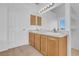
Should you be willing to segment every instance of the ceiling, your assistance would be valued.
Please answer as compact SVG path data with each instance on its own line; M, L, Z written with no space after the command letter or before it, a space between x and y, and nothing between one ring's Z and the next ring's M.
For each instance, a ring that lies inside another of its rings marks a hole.
M77 20L78 22L79 18L79 3L72 3L71 6L71 18L73 18L73 20Z
M77 15L79 15L79 3L75 3L71 4L71 12Z
M61 17L65 16L65 6L66 5L62 4L57 7L51 10L51 12L56 13L57 16L63 16Z

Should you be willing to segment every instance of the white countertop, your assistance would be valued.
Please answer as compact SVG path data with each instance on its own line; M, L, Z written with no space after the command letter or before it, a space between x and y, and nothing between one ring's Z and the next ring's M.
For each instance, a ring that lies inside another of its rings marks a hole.
M28 32L30 32L40 34L51 36L58 37L63 37L67 35L66 33L56 33L52 32L40 31L32 31L34 30Z

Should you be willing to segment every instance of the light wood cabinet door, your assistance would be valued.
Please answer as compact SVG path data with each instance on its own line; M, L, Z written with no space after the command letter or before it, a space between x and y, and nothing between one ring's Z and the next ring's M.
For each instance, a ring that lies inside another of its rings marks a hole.
M37 25L41 26L41 20L42 18L38 16L37 17Z
M35 45L35 37L34 33L31 33L30 31L29 36L29 44L34 47Z
M67 36L59 38L59 56L67 56Z
M53 37L51 37L49 36L47 40L47 55L50 56L58 56L59 55L58 51L59 53L58 48L58 39Z
M47 36L43 35L41 35L41 53L45 55L47 55Z
M40 51L40 45L41 43L40 34L35 34L35 48Z
M36 16L35 15L31 15L30 18L30 25L36 25Z

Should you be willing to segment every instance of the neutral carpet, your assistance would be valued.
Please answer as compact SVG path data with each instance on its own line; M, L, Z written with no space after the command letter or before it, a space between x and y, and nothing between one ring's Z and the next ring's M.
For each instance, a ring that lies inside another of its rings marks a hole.
M42 56L42 54L34 48L33 47L28 45L23 45L25 46L22 46L11 49L8 50L3 52L0 52L0 56Z
M72 56L79 56L79 50L78 50L74 48L72 48L72 49L71 53L72 51Z

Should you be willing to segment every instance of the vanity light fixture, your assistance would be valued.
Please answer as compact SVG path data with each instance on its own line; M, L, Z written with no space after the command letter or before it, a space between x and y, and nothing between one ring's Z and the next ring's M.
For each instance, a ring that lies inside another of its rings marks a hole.
M46 6L39 11L39 13L43 13L44 12L50 8L53 7L54 3L50 3L50 4Z
M59 6L63 4L64 3L50 3L50 4L46 6L39 11L40 14L43 14Z

